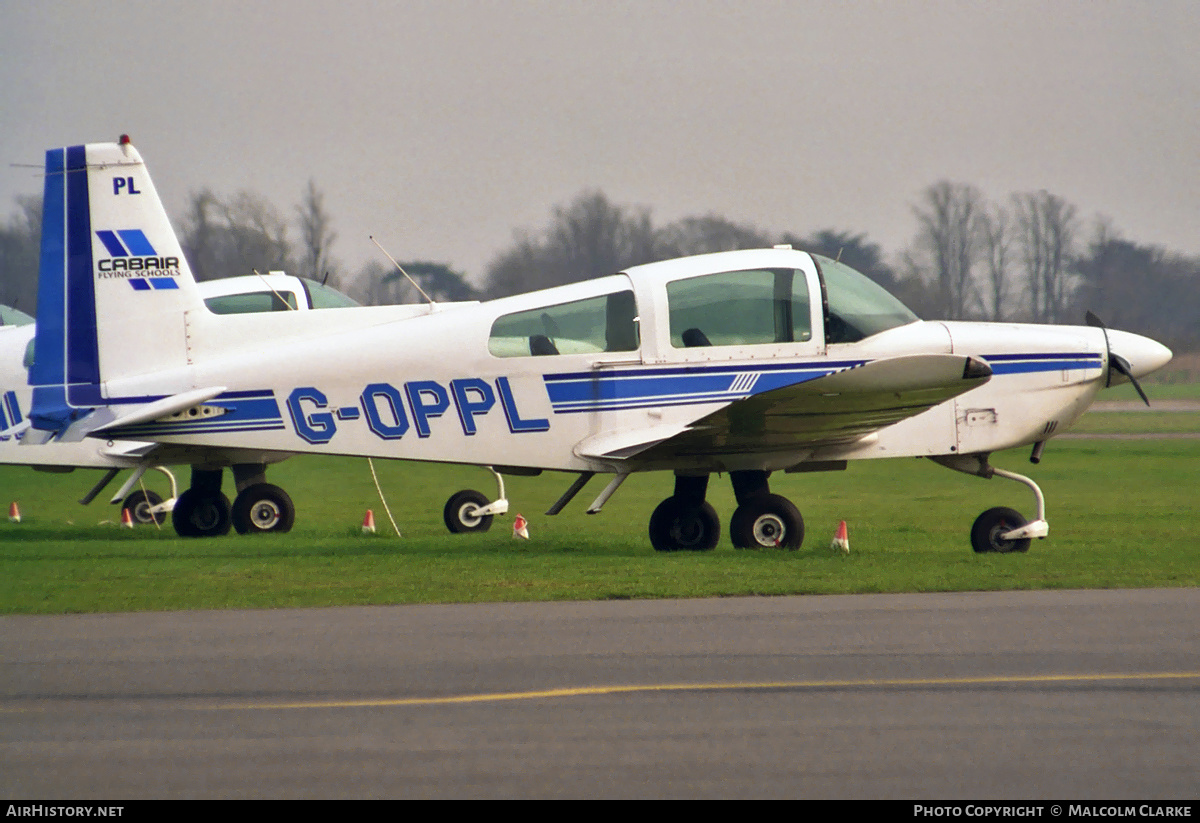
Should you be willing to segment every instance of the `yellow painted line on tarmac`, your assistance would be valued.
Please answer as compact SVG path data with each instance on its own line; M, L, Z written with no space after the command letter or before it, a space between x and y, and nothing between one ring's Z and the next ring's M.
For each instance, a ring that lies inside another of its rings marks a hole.
M686 683L596 686L430 697L281 702L230 703L198 707L203 710L372 708L468 704L636 693L759 690L798 690L909 687L937 687L974 685L1077 683L1122 681L1151 681L1200 679L1200 672L1152 672L1148 673L1119 673L987 676L976 677L824 680L712 683Z

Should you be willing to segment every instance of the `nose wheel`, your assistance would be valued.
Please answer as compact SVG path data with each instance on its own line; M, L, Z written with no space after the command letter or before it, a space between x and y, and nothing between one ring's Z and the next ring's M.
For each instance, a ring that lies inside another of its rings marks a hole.
M486 496L476 490L463 490L450 497L444 508L444 522L450 532L455 533L485 532L489 530L493 521L493 515L484 513L489 502Z
M975 553L1008 553L1028 551L1033 538L1041 539L1048 536L1049 528L1046 518L1045 498L1039 486L1029 477L990 466L988 462L988 454L934 456L930 459L948 468L986 478L999 477L1022 483L1034 493L1036 507L1036 518L1029 522L1018 511L1004 507L996 507L983 512L976 520L971 529L971 544ZM1040 448L1033 453L1040 459Z
M995 507L984 512L977 518L971 529L971 542L973 550L977 553L995 553L1027 552L1031 543L1031 538L1006 539L1005 535L1026 525L1026 519L1017 511L1007 507Z
M138 490L126 497L121 505L122 510L130 510L132 522L138 525L163 524L166 520L168 512L161 509L162 497L152 490Z
M444 507L443 514L444 522L451 533L464 533L485 532L489 530L493 522L494 516L506 514L509 506L502 475L490 466L484 466L490 471L497 483L497 498L490 502L487 496L475 490L461 490L450 497Z

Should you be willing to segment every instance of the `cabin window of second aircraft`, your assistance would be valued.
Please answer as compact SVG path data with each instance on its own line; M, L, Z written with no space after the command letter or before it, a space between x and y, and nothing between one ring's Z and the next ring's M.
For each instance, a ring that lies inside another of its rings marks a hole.
M489 353L499 357L558 355L635 351L640 347L633 291L622 291L611 294L505 315L494 321L489 338Z
M804 272L788 269L725 272L669 282L667 286L671 343L674 348L765 344L808 341L812 338L810 305Z

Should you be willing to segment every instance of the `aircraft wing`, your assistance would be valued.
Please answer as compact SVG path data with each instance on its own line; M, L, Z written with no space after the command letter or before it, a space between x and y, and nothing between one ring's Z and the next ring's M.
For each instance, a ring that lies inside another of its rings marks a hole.
M935 354L886 358L821 377L746 397L681 427L599 434L577 447L579 454L610 459L635 458L651 462L689 456L787 451L850 442L919 413L987 382L993 373L986 362L967 356Z

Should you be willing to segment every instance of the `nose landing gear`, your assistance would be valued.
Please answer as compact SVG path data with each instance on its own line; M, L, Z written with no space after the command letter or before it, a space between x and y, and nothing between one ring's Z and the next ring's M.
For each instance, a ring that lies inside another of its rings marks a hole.
M1036 518L1029 522L1018 512L1009 508L999 507L990 509L982 513L973 525L971 532L971 544L975 553L992 553L1027 552L1033 538L1041 539L1048 536L1049 526L1046 520L1045 498L1037 484L1029 477L990 466L987 453L970 455L952 455L931 457L934 461L948 468L989 479L995 476L1016 481L1028 487L1034 494L1036 506Z

